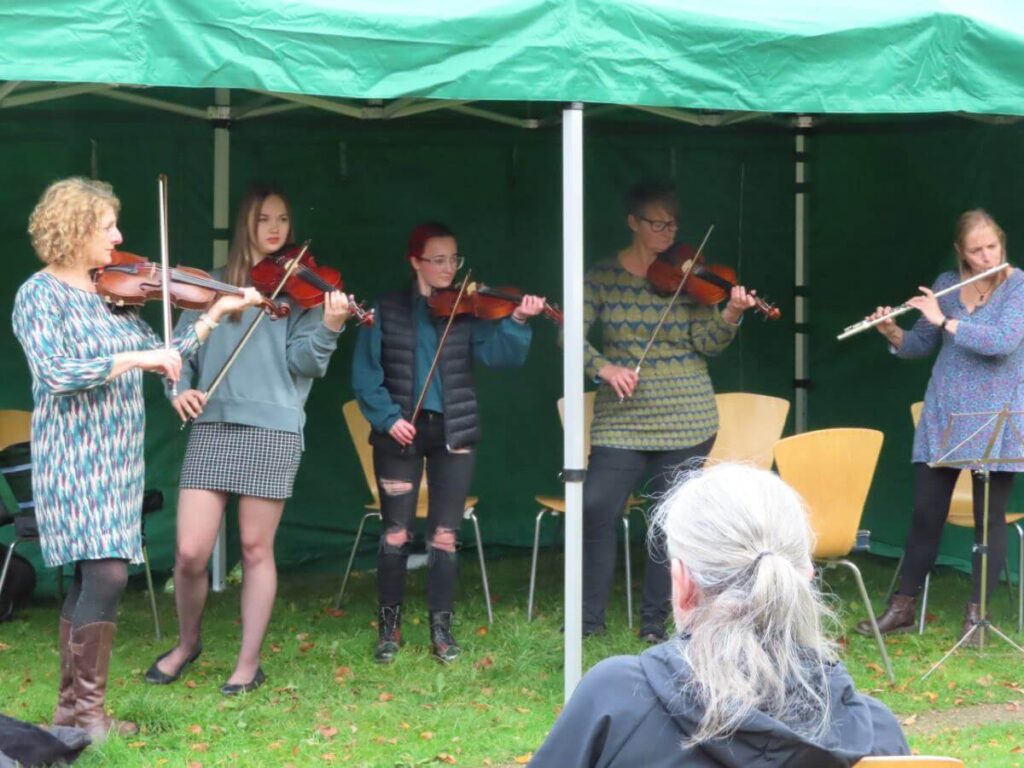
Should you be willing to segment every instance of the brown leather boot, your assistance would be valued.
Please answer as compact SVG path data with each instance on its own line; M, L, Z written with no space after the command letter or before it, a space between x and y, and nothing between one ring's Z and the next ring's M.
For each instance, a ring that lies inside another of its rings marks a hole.
M75 701L75 725L86 731L95 743L103 742L112 731L120 735L131 735L139 732L136 723L114 720L107 714L104 707L108 678L109 664L114 636L116 632L116 624L112 622L95 622L71 631L70 649L73 655L73 681Z
M969 632L973 626L981 621L980 604L978 603L968 602L965 607L965 615L961 633L961 638ZM984 628L980 628L973 633L963 645L963 647L979 647Z
M53 716L53 724L60 726L75 726L75 714L74 709L75 699L73 683L73 659L70 647L71 627L71 621L61 618L59 624L60 681L58 703Z
M906 596L894 593L885 611L877 620L878 628L882 635L912 631L915 625L915 613L916 597ZM873 635L871 624L869 620L863 620L856 625L855 631L862 635L869 636Z

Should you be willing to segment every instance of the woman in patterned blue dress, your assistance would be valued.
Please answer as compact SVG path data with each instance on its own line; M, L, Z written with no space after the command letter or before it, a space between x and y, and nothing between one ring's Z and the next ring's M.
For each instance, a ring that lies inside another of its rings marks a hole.
M915 625L915 601L926 577L937 557L940 538L960 469L930 466L952 450L951 459L981 457L992 430L984 429L984 418L950 418L955 414L985 413L1008 405L1011 412L1024 410L1024 293L1024 275L1013 267L935 299L934 293L1006 262L1005 233L990 215L980 209L962 213L954 234L958 268L941 274L930 289L922 287L922 294L907 303L922 313L920 319L906 332L890 318L877 326L897 356L908 359L921 358L940 348L926 391L921 419L916 430L912 458L915 473L913 514L900 585L878 623L882 633L907 631ZM1007 551L1005 513L1012 485L1021 464L1004 463L991 465L989 524L988 595L997 584ZM974 586L972 596L966 607L963 633L967 633L980 619L981 557L976 552L973 559ZM1009 424L997 437L991 456L1014 457L1022 451ZM973 489L976 542L982 537L983 481L974 475ZM863 634L872 634L870 623L863 620L856 629ZM891 311L889 307L878 307L871 320ZM972 645L980 639L977 631L969 637Z
M169 351L134 309L112 309L95 291L91 272L110 263L113 249L123 240L116 224L120 204L107 183L71 177L48 187L31 215L28 229L35 251L46 266L23 283L15 299L12 324L31 368L34 405L32 424L33 491L43 557L48 566L75 564L74 580L63 605L60 620L60 693L53 723L83 727L95 741L103 740L112 729L124 735L138 731L135 724L111 720L104 708L107 673L116 624L118 602L127 582L127 562L142 563L140 521L144 476L144 411L141 373L147 370L177 381L183 360L193 354L222 314L252 305L259 297L254 290L241 297L223 297L212 306L202 320L184 331Z

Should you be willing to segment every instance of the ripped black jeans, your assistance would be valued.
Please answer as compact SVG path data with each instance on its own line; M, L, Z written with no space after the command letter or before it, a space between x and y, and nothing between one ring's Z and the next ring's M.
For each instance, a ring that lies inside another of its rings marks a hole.
M446 444L443 414L424 410L417 419L415 443L404 450L396 441L377 441L373 450L374 469L380 498L383 528L378 555L378 600L381 605L397 605L403 602L407 559L410 551L418 497L425 463L428 489L428 509L426 521L426 538L428 550L427 602L429 611L452 611L457 578L457 538L475 465L475 449L449 453ZM388 543L388 537L404 531L402 544ZM445 548L443 540L451 541L450 549Z

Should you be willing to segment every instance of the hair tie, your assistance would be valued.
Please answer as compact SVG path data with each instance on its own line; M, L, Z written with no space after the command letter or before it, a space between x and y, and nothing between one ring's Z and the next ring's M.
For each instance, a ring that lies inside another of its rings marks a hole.
M755 569L763 557L774 554L773 552L767 551L761 551L756 557L752 563L750 567Z

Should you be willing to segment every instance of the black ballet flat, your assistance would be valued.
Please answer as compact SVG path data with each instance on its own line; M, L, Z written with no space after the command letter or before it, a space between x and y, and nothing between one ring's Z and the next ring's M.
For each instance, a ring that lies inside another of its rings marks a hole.
M146 672L144 678L147 683L159 685L163 685L170 684L177 681L191 664L196 661L201 654L203 649L202 643L199 643L174 674L168 674L159 669L158 664L169 655L174 649L159 656L156 660Z
M220 693L226 696L232 696L240 694L252 692L259 688L265 681L265 674L259 666L253 678L249 683L239 684L224 683L220 688Z

